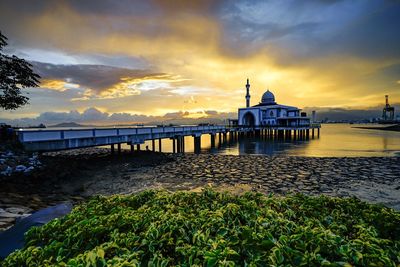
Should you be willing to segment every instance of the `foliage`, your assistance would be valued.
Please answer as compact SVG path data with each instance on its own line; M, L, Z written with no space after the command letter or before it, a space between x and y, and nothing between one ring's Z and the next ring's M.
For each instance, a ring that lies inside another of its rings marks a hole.
M3 47L7 45L7 39L0 31L0 107L6 110L13 110L18 108L28 103L28 97L24 96L21 92L21 88L32 87L37 87L38 85L40 76L36 74L32 71L32 65L26 61L15 56L9 56L2 53Z
M400 263L400 214L391 209L381 206L368 204L354 198L343 199L323 196L315 197L300 195L280 197L251 193L238 196L206 190L201 193L178 192L173 194L162 191L148 191L129 196L96 197L85 203L74 208L72 213L61 219L56 219L41 227L31 229L26 235L27 243L25 248L12 254L2 262L3 266L167 266L395 266Z

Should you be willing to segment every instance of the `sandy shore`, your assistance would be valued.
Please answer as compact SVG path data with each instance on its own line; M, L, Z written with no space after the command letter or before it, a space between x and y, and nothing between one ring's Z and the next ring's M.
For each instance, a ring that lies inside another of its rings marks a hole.
M248 155L244 156L215 155L205 154L198 155L190 154L167 154L144 152L111 156L107 150L99 149L92 149L49 154L41 158L45 168L34 173L7 178L1 181L0 194L0 229L10 227L18 216L24 216L38 209L65 201L78 202L93 195L127 194L151 188L164 188L172 191L179 190L197 190L206 186L213 186L220 189L239 190L251 190L266 193L283 194L299 192L312 195L321 194L344 197L354 196L372 203L380 203L400 211L400 157L348 158L325 158L276 156L278 157Z

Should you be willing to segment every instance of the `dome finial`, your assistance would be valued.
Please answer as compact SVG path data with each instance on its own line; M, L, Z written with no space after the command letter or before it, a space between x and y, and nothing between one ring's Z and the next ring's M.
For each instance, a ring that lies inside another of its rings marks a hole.
M273 93L267 89L267 90L263 95L261 101L262 104L271 105L276 104L275 99L275 97Z

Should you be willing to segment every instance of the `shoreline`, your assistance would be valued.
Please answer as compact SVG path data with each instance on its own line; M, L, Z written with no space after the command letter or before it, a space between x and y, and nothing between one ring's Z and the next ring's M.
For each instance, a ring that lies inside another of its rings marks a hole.
M0 178L2 185L0 189L0 231L13 225L16 218L25 216L37 210L66 201L75 204L95 195L129 194L148 189L165 189L171 191L185 190L198 191L210 185L218 190L227 189L232 192L256 191L267 194L271 193L281 195L300 193L311 195L321 194L340 197L357 197L370 203L380 203L400 211L400 157L309 157L287 156L245 155L193 154L169 154L143 151L132 154L110 155L108 149L85 149L85 150L48 153L41 157L44 168L26 175L5 178ZM4 211L9 217L5 220Z
M375 127L369 126L371 127L365 126L367 127L361 126L363 127L359 126L353 127L351 128L362 129L378 130L387 131L391 131L400 132L400 124L396 124L396 125L385 126L379 127Z

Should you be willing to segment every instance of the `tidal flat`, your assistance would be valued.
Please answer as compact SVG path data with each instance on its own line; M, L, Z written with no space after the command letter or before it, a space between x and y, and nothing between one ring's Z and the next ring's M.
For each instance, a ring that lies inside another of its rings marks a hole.
M312 157L251 155L185 154L171 154L142 151L131 154L111 155L108 149L91 148L79 150L44 154L40 158L44 167L29 174L1 178L2 185L0 189L0 229L5 229L11 226L18 217L26 216L36 210L65 201L78 203L94 195L130 194L149 189L155 189L199 191L208 186L220 191L227 190L233 192L255 191L267 194L285 195L299 193L310 195L323 195L343 197L355 197L370 203L378 203L400 211L400 157Z

